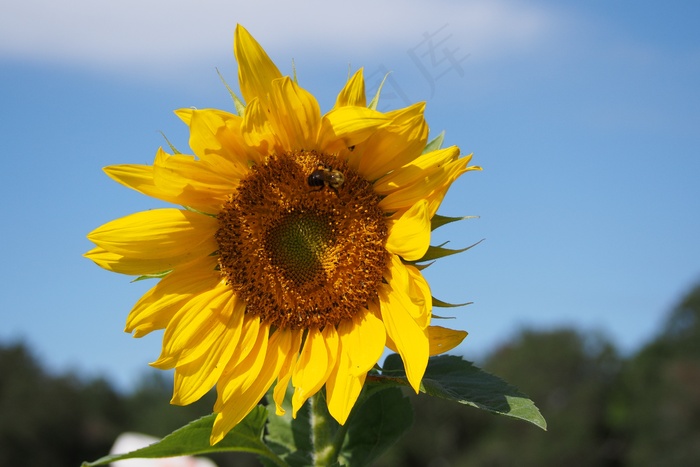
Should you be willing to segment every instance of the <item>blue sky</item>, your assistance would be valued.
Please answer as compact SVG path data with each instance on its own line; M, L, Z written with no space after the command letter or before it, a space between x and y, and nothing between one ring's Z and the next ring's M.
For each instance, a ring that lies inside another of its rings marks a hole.
M110 5L84 0L59 4L42 0L0 6L0 96L5 107L0 128L4 167L0 174L4 213L0 342L26 341L51 371L75 370L86 376L103 375L127 389L160 353L160 333L137 340L122 332L127 312L151 284L108 273L80 256L91 246L84 235L108 220L161 204L111 182L100 169L111 164L151 162L164 132L177 147L187 148L187 130L171 111L184 106L233 108L216 68L235 86L236 69L231 50L234 25L241 22L264 46L283 71L290 73L293 58L300 84L316 95L323 109L328 111L350 68L364 67L370 89L386 71L392 71L381 106L394 109L424 99L432 135L446 130L446 143L457 145L485 170L466 174L453 187L440 212L446 215L477 215L481 218L443 227L435 233L434 244L448 239L455 248L486 239L469 252L441 261L426 271L435 295L446 301L475 303L454 311L449 326L471 332L458 351L476 360L525 326L543 330L569 324L587 332L602 332L629 353L655 335L669 309L700 277L700 33L700 2L680 2L584 2L447 1L413 2L355 0L349 10L346 2L250 2L124 1Z

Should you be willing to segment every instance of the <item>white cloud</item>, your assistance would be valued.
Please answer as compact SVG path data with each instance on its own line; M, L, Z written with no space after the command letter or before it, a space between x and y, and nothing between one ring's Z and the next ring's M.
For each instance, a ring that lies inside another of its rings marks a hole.
M241 22L271 53L292 50L298 58L300 49L310 51L316 58L328 55L339 56L344 62L357 56L402 51L421 42L424 33L434 32L447 23L452 39L473 59L499 56L550 42L561 26L561 20L555 12L512 1L411 1L391 0L380 2L372 0L333 1L299 0L292 2L274 1L240 2L221 0L123 0L119 1L81 0L58 2L51 0L15 0L0 7L0 56L42 62L52 62L139 74L151 74L175 64L185 65L194 61L219 64L218 58L230 53L234 25Z

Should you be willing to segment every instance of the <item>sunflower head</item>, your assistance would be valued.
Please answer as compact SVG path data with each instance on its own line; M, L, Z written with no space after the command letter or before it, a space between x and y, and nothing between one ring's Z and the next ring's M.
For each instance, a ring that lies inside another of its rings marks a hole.
M153 165L118 165L104 169L114 180L141 193L184 207L144 211L105 224L87 236L97 246L85 255L102 267L120 273L160 277L159 282L139 300L127 318L126 330L139 337L157 329L164 329L162 354L152 366L175 370L173 404L191 404L215 386L218 394L211 443L216 443L252 409L275 382L274 399L279 414L288 384L293 385L293 415L308 398L325 386L329 413L344 424L372 367L387 347L401 354L409 383L417 392L430 355L452 349L467 333L431 326L432 298L428 284L416 264L427 259L432 220L451 183L471 168L456 146L442 149L428 145L423 103L384 113L367 106L361 68L343 86L332 109L322 115L316 99L289 76L283 76L262 48L241 25L236 28L234 50L239 66L239 83L243 100L236 98L238 114L212 109L185 109L175 112L189 126L192 155L169 154L159 148Z
M262 320L277 328L303 329L336 326L344 319L349 319L367 306L381 284L389 255L385 247L388 232L384 212L378 207L379 197L372 189L372 185L343 161L315 151L297 151L278 155L270 155L264 164L253 166L249 175L240 182L236 193L227 200L218 214L219 228L216 233L220 268L227 282L238 296L246 302L248 313L260 316Z

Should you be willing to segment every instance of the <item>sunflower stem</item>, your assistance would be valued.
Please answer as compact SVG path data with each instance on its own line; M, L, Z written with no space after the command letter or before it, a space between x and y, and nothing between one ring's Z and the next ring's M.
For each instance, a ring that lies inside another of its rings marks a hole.
M344 425L340 425L338 429L335 433L333 443L333 447L335 454L336 461L338 456L342 448L345 440L349 425L349 422Z
M331 418L321 391L319 391L310 399L311 407L311 431L313 450L314 466L324 466L333 465L337 460L339 449L335 438L337 423Z

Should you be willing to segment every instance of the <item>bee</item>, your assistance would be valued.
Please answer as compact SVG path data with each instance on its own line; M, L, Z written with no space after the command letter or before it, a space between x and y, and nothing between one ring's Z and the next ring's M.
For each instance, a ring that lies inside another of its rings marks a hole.
M321 191L325 185L338 194L338 188L344 183L345 179L344 175L339 170L332 170L328 167L323 165L318 165L318 168L309 175L307 181L308 185L314 187L319 187L317 191Z

